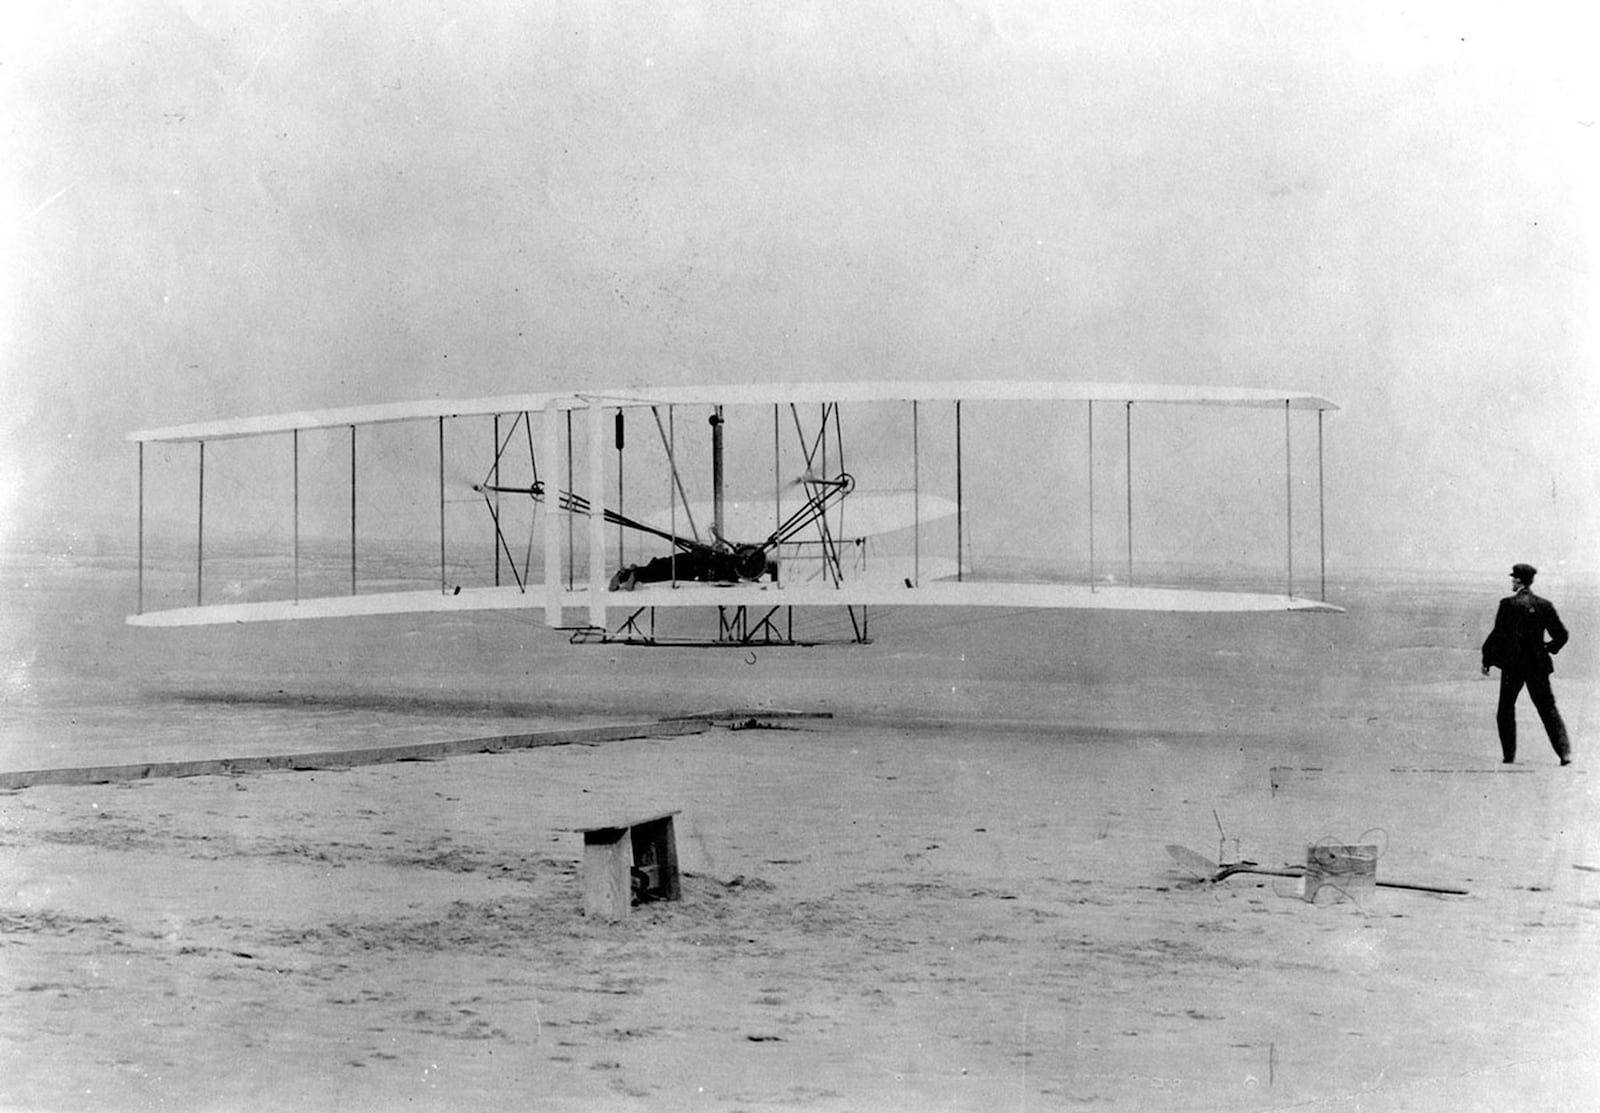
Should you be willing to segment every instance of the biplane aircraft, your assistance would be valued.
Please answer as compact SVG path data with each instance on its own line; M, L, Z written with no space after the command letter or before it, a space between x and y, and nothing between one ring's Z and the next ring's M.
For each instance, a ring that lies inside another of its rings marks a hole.
M1323 415L1338 406L1314 395L1259 389L1061 382L969 381L816 383L595 390L363 406L199 423L130 433L139 450L139 601L130 625L159 627L398 614L533 609L572 640L656 644L792 644L795 608L843 608L854 641L868 641L868 607L1088 608L1163 611L1338 611L1326 602L1322 463ZM1282 412L1282 545L1286 574L1283 592L1148 585L1136 579L1134 427L1150 411L1214 412L1218 408ZM1075 498L1046 494L1022 513L1031 533L1087 529L1087 569L1077 583L974 575L969 533L975 476L1001 460L1039 471L1034 461L1076 461ZM293 533L277 598L249 598L207 589L207 448L242 440L280 461L241 479L289 489L225 494L228 503L262 499L288 509ZM369 571L360 577L358 510L358 449L386 435L385 426L410 430L403 466L381 463L380 484L427 476L425 493L408 495L411 540L437 541L437 575L423 584ZM147 450L185 454L195 446L193 605L146 607ZM1296 592L1293 427L1297 412L1315 419L1317 598ZM348 577L302 575L311 560L302 538L303 502L348 493ZM716 633L688 638L657 635L656 611L669 608L716 613ZM323 458L348 452L348 474L304 483L301 470L314 437ZM1116 569L1096 545L1095 524L1126 504L1114 534ZM1044 422L1039 443L1009 443L1025 419ZM963 443L976 413L990 414L981 444ZM859 421L867 437L846 456L846 425ZM1097 467L1122 488L1097 501ZM1095 447L1096 422L1122 433ZM869 482L872 472L893 473L890 486Z

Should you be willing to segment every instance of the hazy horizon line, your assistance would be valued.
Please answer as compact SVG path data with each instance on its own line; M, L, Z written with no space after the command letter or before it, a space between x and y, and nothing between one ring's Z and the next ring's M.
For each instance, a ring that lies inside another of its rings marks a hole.
M1050 582L1080 582L1091 576L1099 582L1122 582L1126 568L1125 554L1113 554L1093 564L1081 556L1013 551L984 553L967 564L968 573L977 577L992 576L1001 569ZM0 555L7 557L53 557L136 565L141 550L136 539L113 538L103 534L75 537L47 535L0 535ZM1506 577L1515 558L1508 558L1503 569L1488 565L1443 567L1418 565L1329 562L1326 571L1330 586L1342 579L1445 577L1456 580ZM1282 561L1203 561L1141 556L1134 562L1134 581L1139 572L1196 575L1222 579L1283 577L1288 570ZM393 575L371 575L378 579L408 578L438 568L438 538L397 538L360 536L358 568L385 554L406 558L410 567L392 570ZM206 562L282 560L292 563L293 551L289 544L268 544L253 538L207 538ZM301 558L309 565L347 565L349 536L301 536ZM191 565L195 551L192 539L189 543L144 544L146 570ZM1551 563L1540 566L1544 577L1600 587L1600 573ZM1296 561L1294 577L1297 593L1322 577L1317 564ZM447 553L445 567L458 568L493 562L491 555Z

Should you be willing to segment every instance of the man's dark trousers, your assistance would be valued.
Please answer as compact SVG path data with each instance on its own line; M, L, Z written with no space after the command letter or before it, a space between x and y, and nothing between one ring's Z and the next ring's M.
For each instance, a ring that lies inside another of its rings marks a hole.
M1542 721L1555 753L1562 759L1569 758L1570 746L1566 729L1554 699L1549 675L1541 672L1524 673L1516 669L1502 668L1500 694L1497 712L1497 724L1505 763L1514 761L1516 750L1516 728L1515 705L1522 688L1526 686L1531 700Z

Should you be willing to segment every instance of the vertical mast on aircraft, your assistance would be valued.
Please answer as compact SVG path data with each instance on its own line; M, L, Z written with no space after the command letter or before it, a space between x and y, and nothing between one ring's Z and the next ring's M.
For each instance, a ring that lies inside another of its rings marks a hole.
M721 543L725 535L725 498L723 432L724 413L722 405L716 405L709 420L712 430L713 502L713 543Z

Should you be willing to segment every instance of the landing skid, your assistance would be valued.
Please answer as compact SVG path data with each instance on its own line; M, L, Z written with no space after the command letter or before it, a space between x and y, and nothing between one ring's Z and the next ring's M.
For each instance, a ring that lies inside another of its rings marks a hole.
M611 644L688 647L814 646L825 643L819 639L796 639L793 630L793 607L780 605L764 609L739 606L717 606L717 632L714 637L666 636L657 634L655 608L648 606L635 609L614 629L590 625L569 628L571 644ZM848 644L869 644L866 607L848 606L852 634Z

